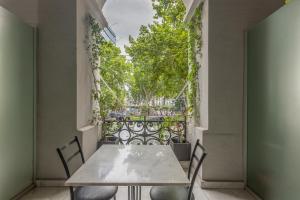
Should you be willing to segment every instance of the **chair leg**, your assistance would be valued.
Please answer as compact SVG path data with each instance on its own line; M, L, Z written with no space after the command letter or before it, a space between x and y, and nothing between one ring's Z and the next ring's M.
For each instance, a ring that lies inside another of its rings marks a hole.
M116 200L116 194L113 199Z

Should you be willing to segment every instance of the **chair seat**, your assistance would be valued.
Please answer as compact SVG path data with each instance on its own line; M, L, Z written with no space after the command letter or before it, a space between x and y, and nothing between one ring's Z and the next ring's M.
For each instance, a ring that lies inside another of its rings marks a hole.
M77 187L74 193L75 197L75 200L108 200L114 197L117 192L118 188L114 186L86 186L82 187Z
M175 186L154 186L156 187L152 187L150 192L150 196L152 200L188 200L188 194L189 190L187 187ZM192 194L191 200L194 200L194 195Z

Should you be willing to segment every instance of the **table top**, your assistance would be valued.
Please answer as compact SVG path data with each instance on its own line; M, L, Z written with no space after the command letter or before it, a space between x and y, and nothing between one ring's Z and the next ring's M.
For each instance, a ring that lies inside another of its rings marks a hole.
M81 166L65 183L66 186L108 185L127 186L129 185L134 186L136 185L145 186L180 185L185 186L191 185L187 177L175 155L170 146L162 145L103 145L100 149L95 152L86 163Z

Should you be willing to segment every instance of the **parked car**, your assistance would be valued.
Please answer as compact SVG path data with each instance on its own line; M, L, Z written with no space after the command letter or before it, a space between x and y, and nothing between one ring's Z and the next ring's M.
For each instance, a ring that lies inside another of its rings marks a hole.
M110 118L115 118L118 119L123 118L126 116L122 113L118 112L110 112L109 115Z

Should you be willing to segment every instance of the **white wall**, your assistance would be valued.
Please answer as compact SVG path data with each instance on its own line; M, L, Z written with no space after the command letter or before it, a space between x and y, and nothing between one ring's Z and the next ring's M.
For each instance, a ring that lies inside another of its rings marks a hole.
M92 72L89 60L87 51L88 45L87 37L88 33L88 23L89 7L86 0L77 0L77 28L76 26L77 32L77 40L76 44L77 48L77 103L77 128L79 129L89 124L89 122L92 118L92 103L91 94L93 81L92 76Z
M39 11L40 18L39 33L39 69L38 122L37 155L37 178L42 181L52 179L65 179L65 174L61 162L56 152L56 148L61 146L76 135L80 138L85 158L88 159L91 154L95 152L97 145L97 127L89 125L92 117L91 93L92 85L92 76L87 53L87 34L88 26L87 17L90 11L87 0L40 0Z
M9 10L20 18L25 22L38 27L39 36L38 41L38 88L37 101L38 105L37 128L37 179L41 180L46 179L61 179L66 177L60 161L56 152L56 148L62 145L76 135L78 135L81 141L85 157L86 159L96 150L97 140L97 127L90 126L91 112L91 90L92 86L90 69L86 49L86 36L87 26L86 17L91 10L91 6L87 6L87 2L91 3L95 0L28 0L24 1L16 0L0 0L0 5ZM104 4L105 0L101 0L100 3Z
M103 19L102 10L100 10L98 5L95 0L77 0L77 35L76 34L77 40L76 44L77 56L77 128L80 129L85 126L89 125L92 118L92 103L91 94L93 86L93 77L87 49L88 47L88 43L87 39L89 26L88 16L91 15L97 20L100 26L103 20L104 25L108 25L105 19Z
M92 100L91 96L93 85L93 77L87 49L88 45L87 36L89 27L88 16L93 14L95 12L101 13L101 10L93 6L98 4L92 0L77 0L77 15L76 13L77 21L77 43L76 41L77 61L77 128L82 134L82 146L86 160L92 154L96 151L98 135L98 126L91 126L90 124L92 117Z
M247 186L257 194L264 200L290 200L299 199L300 195L299 181L300 177L299 171L300 167L299 152L300 135L299 133L300 125L299 121L300 115L300 81L299 77L300 69L300 58L299 54L300 50L300 0L295 0L285 6L249 31L247 35L247 83L248 93L247 97L248 107L247 119L248 125L247 130L248 140L248 144Z
M209 155L203 167L203 179L207 181L244 181L244 163L243 124L243 120L244 74L244 66L245 60L244 56L245 50L244 34L249 28L263 19L282 6L282 0L229 0L225 1L215 0L209 0L209 50L208 95L209 102L208 105L208 133L203 136L203 143L207 148Z
M34 60L34 52L35 48L34 35L34 30L28 25L20 21L20 19L10 12L0 6L0 159L0 199L5 200L11 198L24 189L33 184L34 160L34 120L35 116L34 99L34 73L35 69Z
M282 0L228 0L224 1L216 0L206 0L204 5L202 18L203 32L203 43L201 63L201 67L199 71L200 93L200 127L197 127L189 133L188 138L193 144L198 138L207 149L208 155L203 165L201 174L202 178L206 183L201 186L210 187L210 182L244 182L245 176L244 136L243 132L244 102L244 82L245 44L244 37L245 31L263 19L282 6Z
M26 23L31 24L29 25L36 26L38 23L38 0L0 0L0 5L8 10L13 13L21 19Z
M64 144L76 135L79 135L76 128L76 74L76 1L72 0L39 0L39 23L38 72L38 116L37 139L37 179L59 179L65 177L65 173L56 151L56 148Z
M209 24L209 4L208 0L206 0L203 5L202 16L202 46L201 53L202 55L199 62L201 67L200 68L198 72L199 85L200 103L199 110L200 108L200 126L205 129L209 128L208 127L208 103L209 105L208 96L208 79L209 65L208 61L209 61L208 53L209 31L208 32Z

